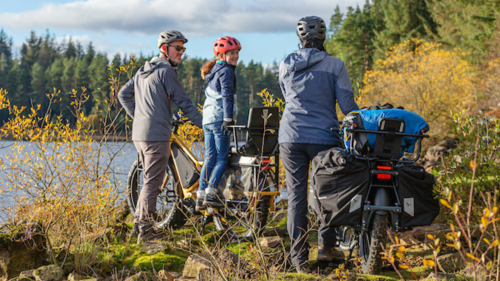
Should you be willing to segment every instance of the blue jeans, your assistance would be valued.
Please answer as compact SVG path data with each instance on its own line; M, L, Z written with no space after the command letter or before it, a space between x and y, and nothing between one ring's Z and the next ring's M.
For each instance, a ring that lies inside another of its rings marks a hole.
M230 147L230 135L221 130L222 122L212 123L203 125L205 141L205 145L204 164L201 171L201 176L199 190L204 191L207 187L211 187L216 190L226 169L228 161L228 155Z

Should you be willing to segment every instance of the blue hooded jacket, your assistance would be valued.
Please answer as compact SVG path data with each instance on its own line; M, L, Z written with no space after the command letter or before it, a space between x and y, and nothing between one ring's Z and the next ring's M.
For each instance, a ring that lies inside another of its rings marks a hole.
M236 96L236 80L234 71L236 67L219 60L205 77L208 84L205 91L206 98L204 103L203 112L203 125L218 122L234 120L234 116L236 113L236 106L235 102Z
M341 141L338 133L339 123L337 118L336 107L337 102L345 115L354 110L359 109L354 99L351 82L345 66L342 60L328 55L328 53L314 48L305 48L291 54L281 62L279 69L279 81L285 100L285 110L282 117L279 133L279 143L301 143L335 145Z

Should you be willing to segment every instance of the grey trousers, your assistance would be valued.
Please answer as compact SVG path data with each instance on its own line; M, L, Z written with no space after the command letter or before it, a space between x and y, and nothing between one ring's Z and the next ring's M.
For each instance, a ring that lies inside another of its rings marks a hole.
M143 165L143 180L144 184L138 198L136 209L134 216L134 223L139 224L139 230L143 231L147 231L152 225L151 221L156 211L157 198L160 192L160 189L163 182L167 166L169 154L169 141L157 141L153 142L145 141L134 141L134 144L138 152Z
M282 162L285 168L288 197L288 211L287 228L292 243L291 254L293 265L297 266L307 261L309 253L309 245L307 241L308 235L308 221L307 217L308 209L308 189L309 167L312 160L319 152L332 148L334 145L307 144L294 143L280 143L280 151ZM335 228L325 225L320 225L318 231L318 245L334 246L336 242L336 235Z

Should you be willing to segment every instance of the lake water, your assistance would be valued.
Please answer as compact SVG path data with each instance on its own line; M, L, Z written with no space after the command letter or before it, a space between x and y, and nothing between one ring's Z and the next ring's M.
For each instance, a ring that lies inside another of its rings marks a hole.
M101 150L101 165L108 165L110 162L110 169L114 175L115 184L118 188L120 203L125 197L125 192L128 173L131 166L137 158L137 153L135 147L132 142L107 142L102 145ZM4 140L0 140L0 160L5 161L6 157L11 156L13 153L11 147L17 142ZM14 206L14 201L12 198L17 194L7 191L0 195L0 207ZM20 142L26 147L22 150L29 153L34 152L35 154L40 151L36 146L29 142ZM6 171L0 168L0 186L5 186L7 181L6 177L7 175ZM4 211L0 210L0 223L9 218ZM199 159L201 156L201 150L195 148L193 152ZM282 194L283 198L280 197L276 200L287 199L286 190L280 190ZM94 164L97 162L95 161L87 159L88 164ZM111 163L108 159L113 159Z
M127 177L129 169L132 164L137 158L137 153L135 147L132 142L107 142L109 143L104 143L101 149L102 156L100 163L107 166L112 158L110 169L114 175L115 183L118 186L119 196L125 199L125 193ZM13 154L11 147L16 142L10 141L0 140L0 159L3 161L9 156ZM7 191L0 195L0 206L13 206L14 204L12 198L16 193ZM20 142L25 145L24 151L30 153L33 151L35 154L40 151L36 146L29 142ZM6 180L7 172L0 168L0 185L5 186L7 179ZM0 223L8 218L5 212L0 211Z

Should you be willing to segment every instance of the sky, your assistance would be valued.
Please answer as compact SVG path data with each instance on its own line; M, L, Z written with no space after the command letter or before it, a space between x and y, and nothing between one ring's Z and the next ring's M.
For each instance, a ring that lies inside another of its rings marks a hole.
M96 50L113 56L117 53L128 56L132 54L156 55L158 51L156 44L159 32L169 29L180 30L189 40L185 56L202 58L213 58L212 46L216 39L222 36L233 36L241 42L240 61L247 63L251 61L262 63L266 65L281 61L288 54L298 49L298 38L295 33L295 26L301 17L313 15L323 18L328 26L330 18L338 4L344 14L348 6L364 5L365 0L54 0L50 1L34 0L0 0L0 26L13 40L15 53L19 51L21 44L25 42L31 31L35 31L39 35L45 34L47 29L60 42L71 38L79 41L86 47L91 40Z

